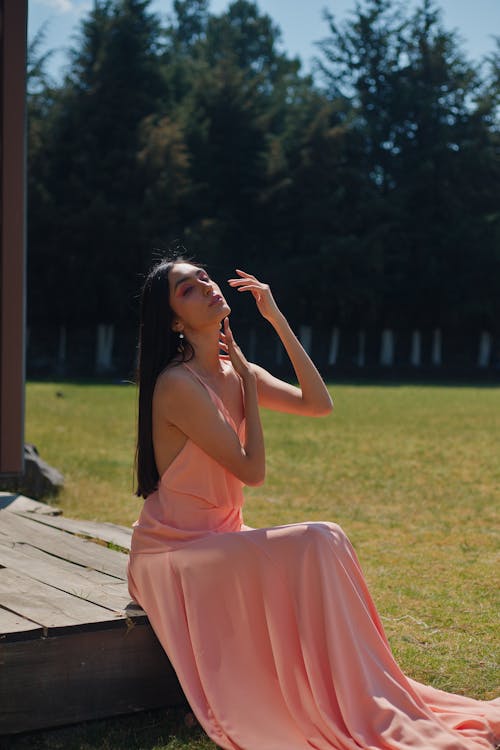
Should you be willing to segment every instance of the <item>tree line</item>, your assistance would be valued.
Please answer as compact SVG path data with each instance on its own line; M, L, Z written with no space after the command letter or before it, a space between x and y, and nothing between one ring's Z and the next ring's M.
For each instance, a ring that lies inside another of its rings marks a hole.
M318 43L315 76L303 73L301 62L282 51L279 27L251 0L234 0L222 14L211 13L208 0L175 0L171 17L165 23L151 11L149 0L97 0L81 24L62 82L54 83L46 73L47 55L40 55L43 28L30 44L28 75L28 321L30 325L72 326L78 323L129 325L137 320L137 289L153 258L177 241L222 280L240 266L268 280L293 323L356 330L367 327L500 333L500 221L500 39L488 60L468 61L457 34L444 28L437 2L422 0L414 12L395 0L361 0L342 23L325 10L325 35ZM232 302L245 320L246 308L238 298Z

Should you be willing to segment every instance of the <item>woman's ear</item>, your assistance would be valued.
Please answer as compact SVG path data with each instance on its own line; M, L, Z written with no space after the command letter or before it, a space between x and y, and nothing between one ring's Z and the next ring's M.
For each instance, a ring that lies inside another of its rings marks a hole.
M180 334L183 330L183 325L181 321L179 320L175 320L172 324L171 329L175 332Z

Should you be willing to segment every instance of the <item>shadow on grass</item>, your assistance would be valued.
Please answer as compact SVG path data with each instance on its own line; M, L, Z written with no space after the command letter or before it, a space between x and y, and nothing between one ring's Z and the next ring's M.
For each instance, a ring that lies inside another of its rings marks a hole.
M187 707L172 709L161 709L99 721L86 722L81 724L5 737L0 737L0 747L4 750L216 750L216 746L211 742L192 716ZM188 726L190 718L195 726Z

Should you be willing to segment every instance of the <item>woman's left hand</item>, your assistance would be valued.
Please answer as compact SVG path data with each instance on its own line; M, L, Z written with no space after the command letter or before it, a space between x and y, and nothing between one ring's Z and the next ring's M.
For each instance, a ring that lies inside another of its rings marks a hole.
M262 316L271 322L276 319L280 312L273 297L271 290L268 284L258 281L256 277L241 270L236 269L239 278L234 278L227 280L230 286L237 289L239 292L250 291L255 299L258 309Z
M237 344L235 340L229 324L229 319L226 317L223 322L223 329L219 335L219 348L225 353L222 358L230 360L234 368L244 381L249 375L253 375L253 371L252 367Z

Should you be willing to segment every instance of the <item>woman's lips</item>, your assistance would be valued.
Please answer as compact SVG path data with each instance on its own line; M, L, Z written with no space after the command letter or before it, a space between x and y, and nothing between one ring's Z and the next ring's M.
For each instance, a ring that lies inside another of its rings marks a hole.
M217 294L218 295L214 295L209 305L210 306L212 306L219 303L223 303L225 301L224 299L221 295Z

